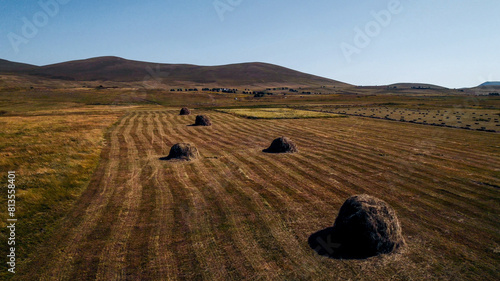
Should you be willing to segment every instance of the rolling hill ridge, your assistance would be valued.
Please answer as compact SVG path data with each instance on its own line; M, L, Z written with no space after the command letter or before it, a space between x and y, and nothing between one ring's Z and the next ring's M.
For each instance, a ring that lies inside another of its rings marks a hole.
M101 81L130 82L154 80L167 84L185 84L241 86L242 85L280 85L331 86L351 86L351 85L334 80L300 72L287 68L271 64L258 62L250 63L243 63L215 66L202 66L186 64L163 64L129 60L117 57L107 56L66 62L43 66L36 66L5 61L0 61L0 72L9 73L26 74L48 78L77 81Z
M37 68L37 66L28 64L14 62L6 60L0 59L0 73L14 73L26 71L29 71Z

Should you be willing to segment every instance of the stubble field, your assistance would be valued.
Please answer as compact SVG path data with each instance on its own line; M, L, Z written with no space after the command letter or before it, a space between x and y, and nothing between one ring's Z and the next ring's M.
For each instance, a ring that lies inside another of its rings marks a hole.
M483 109L463 108L459 107L455 108L403 108L382 106L376 107L365 107L353 106L351 107L329 108L319 109L323 112L329 112L347 115L389 120L427 125L473 130L492 132L500 132L500 112L489 109ZM316 107L312 109L318 110Z
M88 186L67 216L55 226L56 230L19 268L18 280L194 280L302 280L361 279L370 280L393 279L399 280L436 279L496 279L498 275L500 208L500 150L497 134L356 117L319 119L252 120L214 111L194 111L209 115L215 125L209 127L193 127L194 116L178 116L178 109L128 110L108 134L99 165ZM342 203L353 194L367 193L387 201L399 215L407 245L401 253L362 260L335 260L318 256L306 243L312 233L332 225ZM170 146L179 142L191 142L198 147L202 159L192 162L158 160L168 154ZM299 153L282 155L262 153L274 138L282 135L290 137L299 146Z

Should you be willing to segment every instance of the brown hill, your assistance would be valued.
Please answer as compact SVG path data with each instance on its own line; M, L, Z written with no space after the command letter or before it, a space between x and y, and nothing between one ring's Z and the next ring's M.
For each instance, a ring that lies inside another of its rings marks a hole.
M28 64L14 62L6 60L0 59L0 72L5 73L14 73L32 70L36 68L37 68L37 66Z
M8 71L51 78L81 81L104 81L127 82L155 80L165 84L176 85L190 84L230 86L253 85L282 85L287 84L292 85L319 86L351 86L344 83L321 77L300 72L280 66L264 63L245 63L215 66L201 66L185 64L163 64L128 60L117 57L99 57L88 59L72 61L38 67L24 68L18 68Z

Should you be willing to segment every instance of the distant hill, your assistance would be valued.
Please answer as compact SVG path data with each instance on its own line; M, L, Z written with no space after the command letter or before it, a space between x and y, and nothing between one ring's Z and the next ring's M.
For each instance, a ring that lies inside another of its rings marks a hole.
M7 73L15 73L19 72L32 70L36 68L37 68L37 66L28 64L14 62L6 60L0 59L0 72Z
M394 87L402 89L446 89L448 88L440 86L437 85L421 83L398 83L394 84L388 85L388 87Z
M231 86L252 85L277 85L334 86L351 86L348 84L321 77L300 72L276 65L256 62L214 66L201 66L185 64L163 64L128 60L117 57L99 57L88 59L72 61L38 67L34 66L24 67L13 65L11 69L4 67L3 72L14 72L51 78L78 81L103 81L126 82L153 80L161 81L161 83L173 85L180 84L189 84Z
M468 89L470 91L477 95L485 95L496 94L500 93L500 82L496 81L489 81L491 82L486 82L476 87Z
M483 87L496 86L500 86L500 81L489 81L491 82L486 82L478 86L479 87Z

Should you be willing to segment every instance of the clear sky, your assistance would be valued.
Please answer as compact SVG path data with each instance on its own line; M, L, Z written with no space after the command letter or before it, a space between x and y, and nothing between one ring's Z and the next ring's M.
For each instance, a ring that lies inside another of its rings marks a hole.
M245 62L267 62L357 85L382 85L400 82L431 83L454 88L474 86L488 80L500 81L500 1L496 0L313 0L152 0L148 1L114 0L0 0L0 59L43 65L71 60L110 55L136 60L169 63L186 63L202 65L215 65Z

